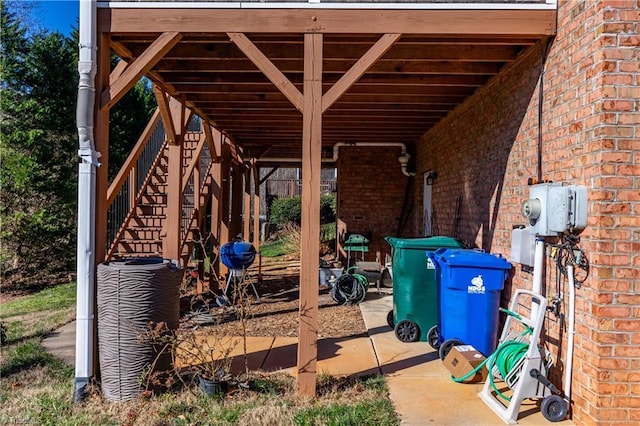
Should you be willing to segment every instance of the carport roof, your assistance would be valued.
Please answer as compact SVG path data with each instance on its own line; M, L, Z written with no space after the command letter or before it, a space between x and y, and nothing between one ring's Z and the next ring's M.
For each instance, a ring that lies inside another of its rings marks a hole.
M333 144L340 143L401 142L411 147L421 136L525 50L540 40L555 33L555 3L538 2L503 3L276 3L122 2L98 3L98 31L109 34L111 49L128 63L127 69L146 76L220 130L239 146L245 158L257 158L266 163L279 158L299 158L301 154L303 125L301 109L305 56L304 33L322 34L322 80L323 100L322 135L323 157L331 157ZM100 95L102 107L117 102L119 88L117 82Z

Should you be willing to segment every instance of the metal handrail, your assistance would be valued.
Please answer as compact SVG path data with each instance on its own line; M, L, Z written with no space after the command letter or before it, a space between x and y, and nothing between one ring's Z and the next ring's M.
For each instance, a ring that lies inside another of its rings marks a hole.
M120 190L126 181L127 178L136 174L137 162L150 140L152 140L152 136L156 130L160 127L164 134L164 130L160 121L160 112L157 108L139 139L121 168L109 187L107 193L107 208L111 206Z
M110 221L118 226L118 232L112 237L108 238L109 243L107 259L112 258L132 218L135 214L135 209L146 192L146 188L151 182L156 170L165 154L165 150L167 143L159 113L157 110L139 140L110 186L108 194L109 213ZM197 219L202 208L200 204L200 195L207 182L207 176L212 164L212 158L205 133L200 124L200 120L193 120L189 123L188 132L184 137L199 141L196 147L190 154L190 160L185 170L182 187L183 205L181 216L181 245L183 249L189 243L188 238L193 222ZM143 155L149 143L160 130L163 141L159 149L155 149L155 157L149 166L139 165L139 159ZM141 176L143 166L146 172L145 176ZM205 174L199 172L206 169Z

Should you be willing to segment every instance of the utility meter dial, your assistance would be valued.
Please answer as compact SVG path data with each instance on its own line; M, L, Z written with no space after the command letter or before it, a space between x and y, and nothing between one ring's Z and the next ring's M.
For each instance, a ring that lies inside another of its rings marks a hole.
M536 221L540 216L541 212L541 203L539 199L535 198L533 199L524 200L522 204L522 213L524 217L528 219L531 225L534 225Z

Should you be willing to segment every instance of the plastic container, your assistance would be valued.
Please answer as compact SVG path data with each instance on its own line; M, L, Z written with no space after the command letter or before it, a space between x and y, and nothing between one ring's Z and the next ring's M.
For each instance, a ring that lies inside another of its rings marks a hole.
M461 344L471 345L487 357L495 350L497 341L499 309L501 293L512 265L499 255L490 254L476 250L441 249L429 254L437 270L439 309L437 336L438 346L441 358L444 359L451 347Z
M393 310L388 313L387 319L388 325L394 328L397 338L404 342L427 341L429 329L435 326L438 318L437 313L438 303L435 267L427 254L441 248L462 248L461 242L453 238L441 236L420 238L404 238L386 237L385 239L392 249L391 258L391 267L393 271Z
M99 264L97 268L97 324L99 347L99 363L102 377L101 384L103 397L109 401L121 401L136 399L141 391L140 379L145 371L152 365L158 371L171 369L171 359L167 354L158 358L157 349L151 344L139 341L141 334L148 330L150 323L164 322L167 328L173 330L179 327L179 305L181 274L177 261L159 258L135 258L110 261Z

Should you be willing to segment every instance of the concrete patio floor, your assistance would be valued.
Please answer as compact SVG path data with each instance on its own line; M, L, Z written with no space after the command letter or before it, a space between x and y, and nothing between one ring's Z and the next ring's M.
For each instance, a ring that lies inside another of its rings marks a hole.
M357 337L344 339L328 338L318 340L318 353L317 372L335 375L366 375L380 373L385 375L391 399L403 425L410 426L437 425L456 425L490 426L503 424L502 420L487 407L477 394L482 388L483 384L459 384L451 381L449 372L443 365L435 351L425 342L401 343L386 322L386 315L392 307L392 295L371 290L367 298L360 306L369 337ZM248 366L250 370L281 371L296 375L297 338L283 337L247 337ZM75 323L70 323L44 340L45 348L72 365L75 361ZM534 402L525 401L522 405L518 422L523 425L551 425L542 415ZM244 368L244 360L242 356L235 356L234 369L241 372ZM242 355L242 345L238 345L232 355ZM571 420L555 423L561 425L574 425Z

